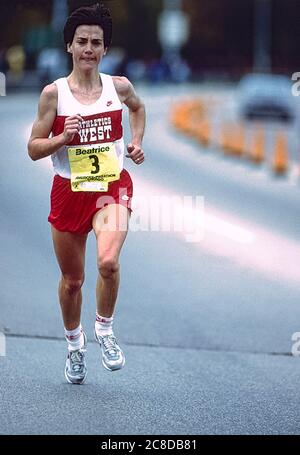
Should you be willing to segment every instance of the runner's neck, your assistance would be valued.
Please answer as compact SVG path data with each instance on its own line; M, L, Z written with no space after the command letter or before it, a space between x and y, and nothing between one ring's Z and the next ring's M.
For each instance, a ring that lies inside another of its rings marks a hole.
M98 71L93 73L89 72L79 72L74 69L71 74L67 78L70 89L75 91L83 95L89 95L96 92L99 94L102 90L102 84L100 76Z
M81 103L85 105L89 105L94 103L101 98L103 89L103 85L98 72L95 77L83 80L83 77L78 78L78 75L73 71L67 79L70 91L75 98L77 100Z

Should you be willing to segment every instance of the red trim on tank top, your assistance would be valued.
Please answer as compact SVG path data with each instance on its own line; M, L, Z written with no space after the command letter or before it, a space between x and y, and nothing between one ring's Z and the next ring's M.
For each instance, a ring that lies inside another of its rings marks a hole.
M100 113L86 116L82 116L83 120L91 123L84 124L81 129L81 134L76 134L73 139L68 145L88 144L95 143L113 142L123 138L122 115L122 109L118 110ZM54 121L52 131L53 136L57 136L64 131L64 126L67 116L57 116Z

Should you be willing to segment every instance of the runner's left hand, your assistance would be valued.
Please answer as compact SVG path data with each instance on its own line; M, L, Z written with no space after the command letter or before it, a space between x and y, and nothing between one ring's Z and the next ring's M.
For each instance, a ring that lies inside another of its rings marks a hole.
M143 163L145 159L143 149L139 146L135 144L130 143L127 145L127 149L128 155L127 153L126 157L131 158L134 162L135 164L139 165Z

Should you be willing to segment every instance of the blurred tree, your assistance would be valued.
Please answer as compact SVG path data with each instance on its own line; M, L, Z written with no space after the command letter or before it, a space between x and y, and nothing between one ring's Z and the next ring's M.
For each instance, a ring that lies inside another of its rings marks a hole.
M184 9L191 17L191 39L184 49L184 55L188 60L194 70L200 72L222 69L234 76L247 71L251 71L253 66L255 37L254 8L256 0L197 0L184 0ZM300 14L300 0L270 0L272 9L271 26L271 64L273 72L289 72L299 70L300 64L300 55L298 51Z
M253 61L254 27L254 0L182 0L184 10L190 17L191 30L189 42L184 47L183 54L193 69L199 73L216 70L234 76L252 69ZM162 9L163 0L102 0L110 7L114 20L113 47L123 47L130 59L141 59L147 61L157 60L161 55L161 48L158 40L157 25L158 17ZM44 46L50 38L46 31L45 26L50 25L52 17L53 0L1 0L0 5L0 41L2 49L22 42L28 34L28 30L37 29L33 38L28 41L40 48ZM300 0L272 0L272 34L271 53L272 67L273 71L293 72L300 69L300 55L298 51L300 14ZM73 9L83 5L95 3L95 0L68 0L69 9ZM43 30L37 31L41 25Z
M26 53L26 68L31 69L35 67L35 62L37 54L44 46L48 45L51 40L51 32L49 26L51 15L52 2L48 0L12 0L8 1L1 1L0 12L0 38L5 47L8 48L14 45L23 45Z
M35 27L49 24L51 16L52 1L48 0L9 0L9 1L0 1L0 41L7 47L16 44L22 43L22 39L26 30L30 27Z
M69 13L80 7L85 6L93 5L94 4L98 2L94 0L68 0ZM100 3L105 3L103 2L102 2Z
M272 53L271 53L273 68L276 68L280 72L291 72L300 71L300 55L299 51L300 33L300 4L299 0L272 0L272 24L273 28L272 39Z
M128 25L127 29L126 42L131 57L148 60L157 57L160 53L160 45L158 39L157 26L158 16L162 9L161 0L153 0L150 2L147 0L127 0L130 12L128 16Z
M254 0L211 0L208 2L204 0L194 1L184 0L184 11L190 16L191 24L191 34L190 39L183 51L184 55L192 66L194 70L201 72L207 70L214 70L230 69L234 72L235 68L237 69L251 67L253 47L253 10Z

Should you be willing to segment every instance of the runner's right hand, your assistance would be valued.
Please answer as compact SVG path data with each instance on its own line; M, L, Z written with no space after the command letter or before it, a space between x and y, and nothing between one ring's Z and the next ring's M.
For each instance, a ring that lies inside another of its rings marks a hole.
M65 144L67 144L71 142L74 138L75 134L79 133L79 122L83 122L83 118L78 114L66 118L65 122L63 135L65 140Z

